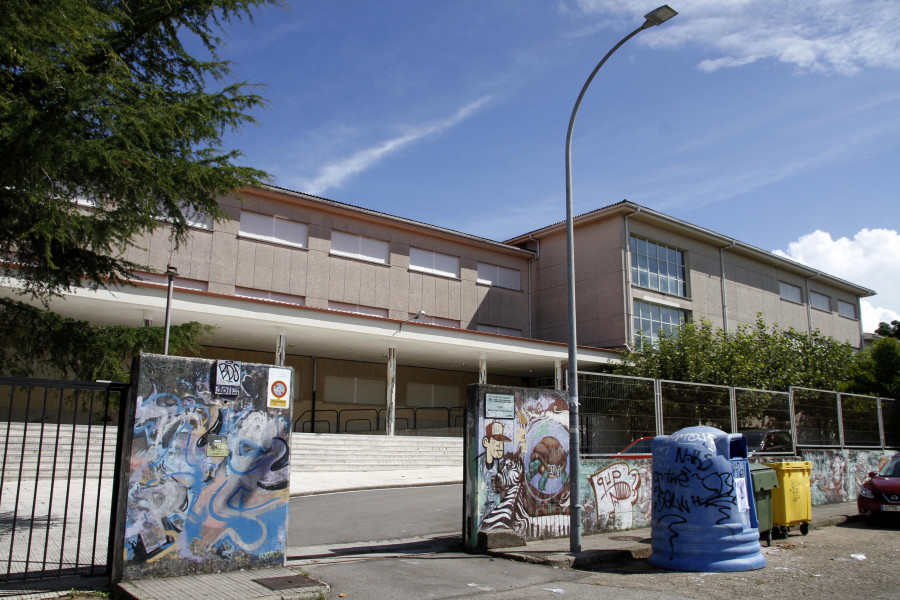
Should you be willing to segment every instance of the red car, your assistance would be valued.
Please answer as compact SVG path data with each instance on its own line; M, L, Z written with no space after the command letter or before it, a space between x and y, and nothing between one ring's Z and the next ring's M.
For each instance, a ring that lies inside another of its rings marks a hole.
M877 472L869 472L870 479L863 484L859 489L857 501L859 511L868 520L880 518L893 518L900 519L900 454L896 454Z

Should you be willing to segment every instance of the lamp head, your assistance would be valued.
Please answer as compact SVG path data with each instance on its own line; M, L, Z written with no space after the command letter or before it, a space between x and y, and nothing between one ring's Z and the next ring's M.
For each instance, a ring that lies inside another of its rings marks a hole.
M646 14L645 17L646 21L644 25L644 28L660 25L678 14L676 11L667 5L664 5Z
M413 318L413 320L415 320L419 319L424 316L426 316L426 312L424 310L420 310Z

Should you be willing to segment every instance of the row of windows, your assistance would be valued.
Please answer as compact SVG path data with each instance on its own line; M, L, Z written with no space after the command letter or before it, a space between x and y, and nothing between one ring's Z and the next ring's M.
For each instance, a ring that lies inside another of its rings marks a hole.
M327 375L325 379L324 402L338 404L359 404L383 406L386 400L386 383L384 379L377 379L347 376ZM459 386L416 382L409 382L406 387L406 394L405 405L409 407L431 407L454 408L460 406L460 390Z
M630 240L632 284L664 293L683 297L687 296L685 257L684 252L667 246L632 235Z
M800 304L803 304L803 298L802 289L798 286L783 281L779 281L779 291L781 299ZM829 312L833 311L831 300L829 296L813 291L809 291L809 303L811 307L822 311ZM853 319L857 319L857 307L855 304L838 299L837 302L837 312L842 316Z
M246 211L242 211L240 221L240 236L300 248L308 248L308 225L283 218ZM380 264L390 264L390 251L388 242L353 234L332 230L331 243L331 254ZM409 257L411 270L443 277L460 278L459 257L419 248L411 247ZM517 290L521 290L521 276L519 271L497 265L478 262L477 267L477 283Z

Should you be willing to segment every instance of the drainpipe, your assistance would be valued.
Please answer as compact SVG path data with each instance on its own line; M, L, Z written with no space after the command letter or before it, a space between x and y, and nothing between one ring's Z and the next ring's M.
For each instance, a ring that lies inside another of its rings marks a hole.
M862 320L861 307L861 296L857 296L857 317L859 328L860 337L859 340L859 351L863 351L865 346L864 337L864 333Z
M624 345L626 349L631 350L633 338L633 299L632 288L633 282L631 276L631 265L632 259L630 247L630 237L629 218L641 212L641 207L636 207L636 211L624 216L625 273L623 279L623 296L625 305L624 308L625 321L624 326L625 336Z
M815 275L805 278L806 300L806 307L808 327L808 336L812 334L811 309L809 282L810 280L818 277L821 274L817 271Z
M721 288L723 323L723 329L725 333L728 333L728 311L726 285L726 276L724 251L735 246L735 242L733 241L730 246L720 247L719 252L720 250Z
M536 267L536 263L540 258L540 240L536 239L530 234L528 239L536 244L535 257L528 259L528 292L527 299L528 321L528 337L533 339L533 286L532 269L533 263Z

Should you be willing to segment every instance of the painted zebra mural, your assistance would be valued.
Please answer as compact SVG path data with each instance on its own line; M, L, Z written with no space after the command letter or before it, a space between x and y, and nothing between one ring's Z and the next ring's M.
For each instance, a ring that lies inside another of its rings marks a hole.
M503 530L512 531L530 540L567 535L569 526L570 484L568 409L564 395L552 391L492 386L477 386L483 390L473 400L470 392L470 402L480 403L479 408L470 412L469 431L477 430L477 435L470 437L469 441L478 440L477 453L468 469L477 522L472 533Z

